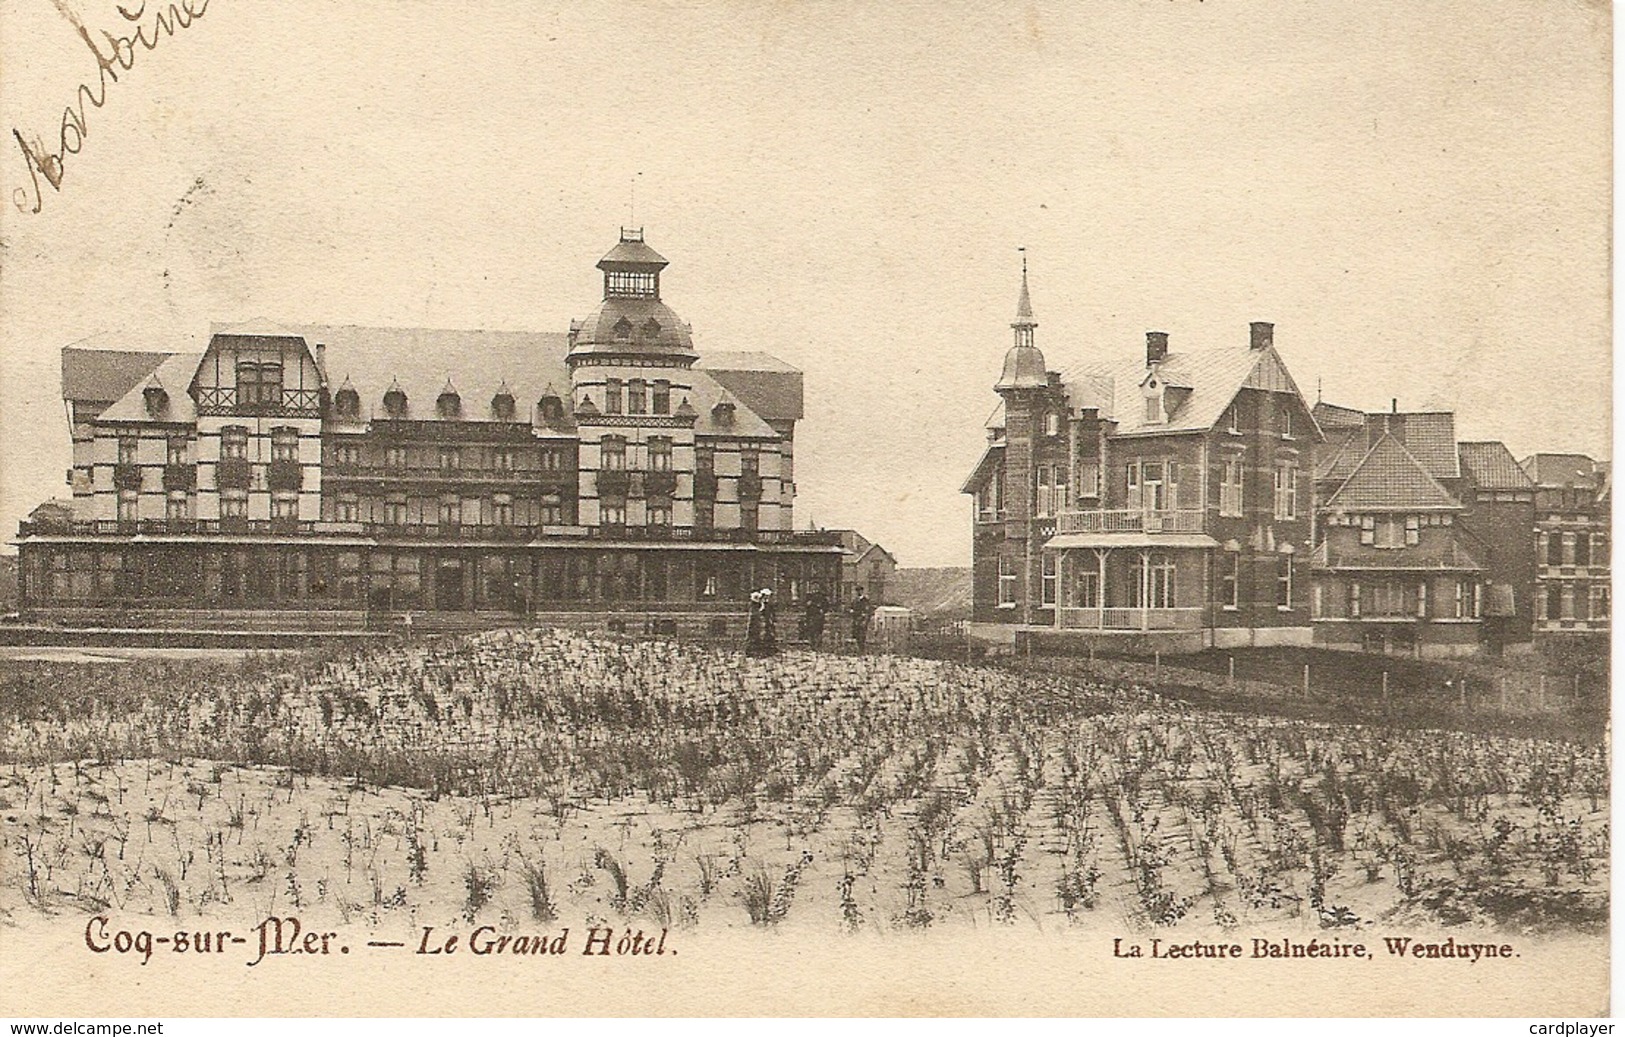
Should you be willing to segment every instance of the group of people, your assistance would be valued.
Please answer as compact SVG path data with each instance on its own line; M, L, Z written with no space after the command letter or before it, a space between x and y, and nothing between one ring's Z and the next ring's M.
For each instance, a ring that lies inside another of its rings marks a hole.
M777 651L776 606L773 591L768 587L751 593L746 638L746 653L755 656L770 655ZM801 634L813 650L820 649L827 618L836 608L821 589L814 589L805 598ZM849 609L850 631L853 642L860 653L866 650L869 625L876 607L861 587Z

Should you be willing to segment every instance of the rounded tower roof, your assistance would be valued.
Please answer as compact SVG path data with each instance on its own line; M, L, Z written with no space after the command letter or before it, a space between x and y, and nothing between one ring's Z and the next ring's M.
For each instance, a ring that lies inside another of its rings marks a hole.
M1045 388L1048 383L1046 361L1041 351L1034 346L1014 346L1006 353L1000 378L995 388L1000 389Z
M618 244L596 264L604 273L604 297L598 307L582 321L572 323L570 356L609 354L658 355L692 363L696 356L689 327L660 297L659 275L669 262L644 241L642 229L622 228Z

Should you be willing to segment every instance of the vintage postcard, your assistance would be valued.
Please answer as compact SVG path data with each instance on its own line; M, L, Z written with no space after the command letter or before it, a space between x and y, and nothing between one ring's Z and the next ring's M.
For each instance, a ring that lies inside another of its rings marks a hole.
M1612 7L1578 0L1415 3L518 3L0 0L0 209L0 1011L20 1017L729 1015L1392 1016L1590 1017L1609 1013Z

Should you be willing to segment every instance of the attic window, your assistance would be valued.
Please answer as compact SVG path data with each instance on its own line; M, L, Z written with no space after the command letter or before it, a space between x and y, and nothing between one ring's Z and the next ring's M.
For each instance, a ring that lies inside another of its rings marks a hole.
M643 324L642 329L645 336L651 338L657 337L661 330L661 326L657 319L651 317Z
M442 418L455 418L460 416L461 410L460 396L454 391L449 389L441 393L437 398L436 407L437 414Z
M1282 409L1281 428L1281 437L1284 439L1290 439L1294 437L1293 428L1293 418L1291 406L1288 404Z
M735 408L733 402L723 401L716 404L712 409L712 418L718 425L731 425L734 420Z
M355 389L346 387L339 390L335 397L334 403L338 416L352 418L359 416L360 405L359 394Z
M555 395L549 394L541 397L538 404L543 420L551 422L560 420L563 416L562 399Z
M492 413L497 420L510 421L514 419L516 408L516 402L512 394L506 391L501 391L494 395L491 401Z
M616 339L623 340L630 338L632 327L631 323L627 318L621 317L612 328Z
M392 418L401 418L405 416L407 411L407 395L398 388L392 388L384 394L383 403L386 414Z
M1147 396L1145 400L1145 423L1150 424L1160 424L1164 421L1162 395L1159 393L1155 395Z

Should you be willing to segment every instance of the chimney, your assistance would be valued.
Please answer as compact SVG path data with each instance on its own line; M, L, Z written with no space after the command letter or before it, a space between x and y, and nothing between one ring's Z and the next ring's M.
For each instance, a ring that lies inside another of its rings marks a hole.
M1394 415L1398 413L1397 398L1391 398L1391 411Z
M325 379L327 370L325 361L326 355L326 345L318 342L315 346L315 362L321 377Z
M1165 361L1168 353L1168 332L1148 331L1146 335L1146 362L1148 367Z
M1273 323L1256 321L1250 323L1250 348L1254 350L1261 350L1273 346Z

